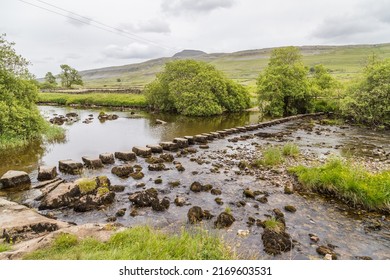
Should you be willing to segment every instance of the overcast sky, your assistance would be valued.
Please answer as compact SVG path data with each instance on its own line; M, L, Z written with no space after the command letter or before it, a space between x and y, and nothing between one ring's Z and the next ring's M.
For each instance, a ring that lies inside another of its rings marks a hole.
M291 45L331 45L373 43L390 43L390 0L384 0L241 0L70 0L0 0L0 33L7 33L7 40L16 42L16 51L32 62L31 71L39 78L49 71L59 73L59 64L68 64L78 70L84 70L109 66L129 64L163 56L169 56L184 49L196 49L208 52L230 52L242 50Z

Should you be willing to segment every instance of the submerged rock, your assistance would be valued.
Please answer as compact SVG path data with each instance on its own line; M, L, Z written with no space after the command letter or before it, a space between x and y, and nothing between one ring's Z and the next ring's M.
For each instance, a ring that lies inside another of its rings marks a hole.
M151 188L144 191L137 192L132 194L129 196L129 200L133 203L134 206L141 207L148 207L152 206L153 201L157 200L158 198L158 194L156 189L152 188Z
M215 227L219 229L229 227L232 225L235 220L235 218L230 214L226 212L223 212L219 214L215 223L214 222Z
M331 255L333 260L336 260L337 258L337 256L335 252L330 248L326 246L319 246L318 248L317 246L316 252L319 254L324 256L328 254Z
M288 212L295 213L297 210L294 206L290 205L287 205L283 208Z
M111 173L117 176L122 178L126 178L130 176L130 174L134 172L134 170L132 166L130 165L121 165L119 166L115 166L111 169Z
M190 208L187 214L188 219L189 223L194 224L199 222L202 221L204 214L203 216L203 211L201 207L197 206L193 206L195 207Z
M264 251L269 254L274 255L281 254L279 253L291 251L290 250L294 247L291 236L287 233L283 231L281 232L274 231L266 228L263 233L262 235L262 239L264 247Z

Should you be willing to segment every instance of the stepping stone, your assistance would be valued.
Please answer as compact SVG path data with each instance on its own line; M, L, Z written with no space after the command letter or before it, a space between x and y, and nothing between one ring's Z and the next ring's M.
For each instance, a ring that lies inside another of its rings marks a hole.
M174 137L173 142L177 144L179 148L184 148L188 147L188 139L184 138L175 138Z
M220 133L216 132L211 132L209 133L215 137L213 138L221 138L221 137Z
M131 165L121 165L119 166L115 166L111 169L111 173L119 177L125 178L131 176L129 175L135 171Z
M248 130L244 127L239 127L235 128L237 129L241 132L245 132Z
M113 154L111 153L104 153L99 155L99 159L101 160L103 164L113 164L115 163L115 159Z
M18 171L10 170L5 173L0 179L0 189L3 188L10 188L23 186L27 186L31 185L31 181L30 178L26 172L22 171Z
M188 144L190 145L194 145L195 143L194 137L192 136L184 136L184 138L188 140Z
M115 158L125 161L131 161L136 160L136 154L134 152L130 151L122 151L120 152L115 152Z
M95 158L84 156L86 157L82 157L82 160L87 168L93 169L102 168L103 166L103 164L100 158Z
M150 148L153 154L154 153L161 153L163 152L163 148L159 145L146 145L146 147Z
M59 161L59 170L64 173L73 174L71 175L76 175L81 173L83 169L83 164L79 162L76 162L70 159L66 160L63 160Z
M207 140L211 140L211 141L215 138L212 134L208 133L202 133L201 135L205 136L207 139Z
M178 150L178 144L173 142L162 142L158 144L164 149L162 150L174 151Z
M57 174L57 170L56 166L40 166L38 169L38 178L36 178L40 181L52 180L52 179L56 178Z
M132 151L138 156L145 157L143 158L150 157L152 155L152 151L151 148L147 147L143 147L137 146L132 148Z
M199 135L195 135L194 137L194 141L198 143L207 143L207 137L203 135L197 134Z

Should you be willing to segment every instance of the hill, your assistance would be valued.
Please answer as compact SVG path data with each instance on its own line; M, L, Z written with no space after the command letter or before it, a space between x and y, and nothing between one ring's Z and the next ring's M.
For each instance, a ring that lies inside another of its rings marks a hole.
M80 72L83 78L86 87L142 87L147 83L153 80L155 76L162 68L166 62L176 59L186 59L191 58L208 62L216 66L216 68L222 71L229 77L245 85L254 86L260 71L266 67L272 48L265 49L248 50L230 53L216 53L208 54L204 52L195 50L185 50L176 54L172 57L167 57L150 60L140 63L89 70ZM374 54L381 58L386 58L390 57L390 43L386 44L364 45L330 46L305 46L299 47L303 56L304 63L309 67L316 65L321 63L331 70L332 74L339 80L349 80L360 73L366 64L368 57Z

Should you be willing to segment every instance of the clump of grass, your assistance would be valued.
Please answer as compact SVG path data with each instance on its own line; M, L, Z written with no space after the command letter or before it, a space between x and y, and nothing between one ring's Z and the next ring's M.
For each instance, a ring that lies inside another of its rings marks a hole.
M64 128L54 125L52 125L48 123L46 123L44 127L43 136L46 141L50 143L64 141L66 137L65 130Z
M298 146L296 144L289 142L290 143L285 144L282 149L282 154L285 156L294 157L294 158L298 156L300 152Z
M109 191L110 190L106 187L99 187L97 190L97 194L98 196L102 196L108 193Z
M273 217L265 221L264 222L264 228L268 229L277 233L279 233L283 232L285 227L284 227L283 223L282 223L274 218L275 217Z
M3 252L10 250L10 248L11 248L9 244L1 243L0 244L0 253Z
M290 171L296 174L299 181L304 187L318 192L332 195L350 204L357 205L361 205L368 209L375 210L382 210L388 212L390 211L390 170L375 174L370 173L361 167L355 166L349 162L345 162L338 158L333 158L324 165L317 167L310 167L298 166L290 169Z
M233 213L232 212L232 211L230 207L226 207L224 211L225 212L229 214Z
M270 166L274 166L280 164L284 161L283 155L281 149L277 147L270 147L263 151L263 158L255 162L256 165Z
M88 193L93 191L97 188L97 184L95 178L81 178L76 181L77 186L78 184L79 189L82 194Z
M72 259L95 260L117 260L121 259L132 260L207 260L230 259L235 257L227 248L220 239L203 230L198 230L195 232L191 232L183 230L180 234L167 234L146 226L138 226L115 234L106 242L101 242L91 238L78 241L76 236L61 236L54 241L54 243L47 248L36 251L26 256L25 259L47 259L52 260L61 259L74 260Z
M320 124L325 125L340 125L344 124L343 120L339 119L324 119L320 121Z

